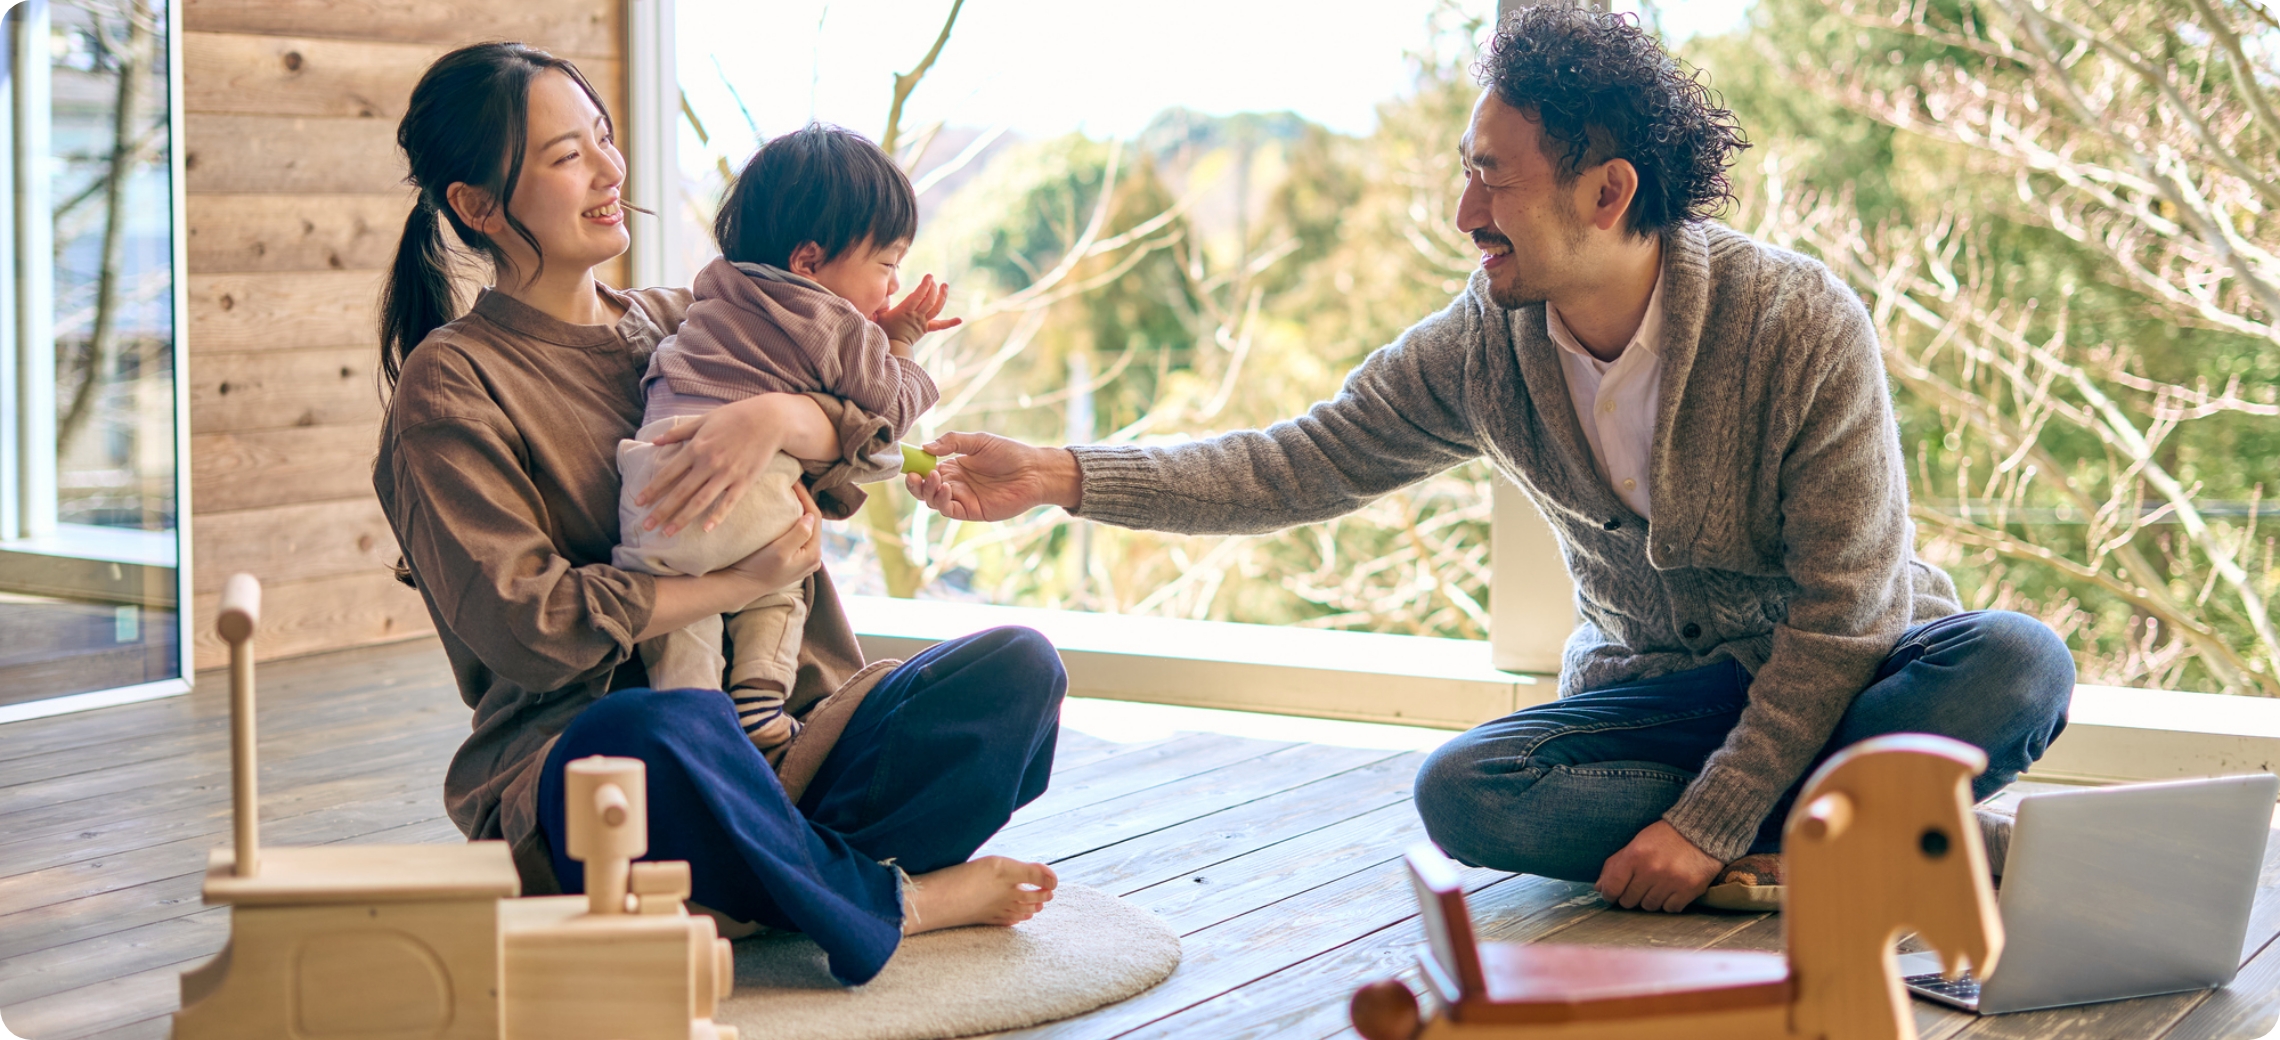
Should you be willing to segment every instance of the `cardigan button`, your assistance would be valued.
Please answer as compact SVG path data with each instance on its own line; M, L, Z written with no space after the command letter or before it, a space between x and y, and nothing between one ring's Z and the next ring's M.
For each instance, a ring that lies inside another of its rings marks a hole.
M1700 625L1696 623L1687 623L1683 628L1681 633L1684 638L1689 639L1695 639L1700 637L1702 631Z
M1603 523L1603 529L1610 532L1618 530L1622 525L1620 519L1614 518L1610 518Z

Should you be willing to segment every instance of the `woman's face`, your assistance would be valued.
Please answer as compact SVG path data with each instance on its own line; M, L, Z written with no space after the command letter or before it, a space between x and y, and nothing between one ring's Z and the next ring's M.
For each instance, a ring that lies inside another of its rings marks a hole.
M627 168L605 118L583 89L566 74L549 69L532 82L528 100L527 135L523 165L507 210L539 241L547 274L584 272L623 253L630 245L619 195ZM527 279L539 270L541 257L495 211L472 223L502 249L517 272Z

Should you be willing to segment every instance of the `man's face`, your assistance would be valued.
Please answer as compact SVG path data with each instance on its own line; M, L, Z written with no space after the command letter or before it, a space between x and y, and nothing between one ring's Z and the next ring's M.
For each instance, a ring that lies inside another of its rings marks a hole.
M1542 146L1541 122L1499 100L1491 89L1481 94L1461 145L1467 176L1456 217L1459 230L1470 235L1480 250L1482 268L1488 273L1491 298L1501 307L1514 308L1543 302L1589 280L1584 260L1589 230L1585 215L1593 208L1588 177L1560 186L1555 167Z

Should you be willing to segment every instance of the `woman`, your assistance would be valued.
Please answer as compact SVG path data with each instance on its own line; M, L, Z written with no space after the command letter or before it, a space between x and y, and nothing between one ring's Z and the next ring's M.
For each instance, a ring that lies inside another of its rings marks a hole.
M690 300L686 289L610 290L592 272L628 248L620 190L625 172L609 116L573 65L517 43L472 45L438 59L416 87L398 133L418 195L382 300L382 367L392 391L375 468L375 488L405 555L406 579L421 589L475 722L446 775L446 806L469 838L508 840L528 893L581 890L581 873L564 851L562 765L593 753L637 757L648 763L649 856L692 863L695 902L730 920L805 931L827 951L835 977L860 984L880 971L903 934L969 924L1013 924L1037 912L1057 883L1049 867L972 853L1047 784L1065 679L1049 643L1028 629L999 629L940 645L907 662L866 665L821 564L816 507L786 536L725 571L700 577L648 577L608 565L618 534L615 450L643 413L637 386L658 340L676 329ZM805 577L813 606L791 704L809 723L778 776L741 732L728 697L716 690L648 690L636 644ZM876 423L835 400L777 393L723 407L672 439L680 446L647 492L669 529L718 519L778 449L812 460L842 459ZM456 314L444 225L493 264L495 281L463 316Z

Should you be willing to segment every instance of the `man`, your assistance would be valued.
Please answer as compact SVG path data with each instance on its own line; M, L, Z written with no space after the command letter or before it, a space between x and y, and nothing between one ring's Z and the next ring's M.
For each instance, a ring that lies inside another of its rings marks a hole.
M1480 247L1481 268L1456 300L1365 360L1336 397L1292 421L1179 446L1036 448L976 433L945 435L928 450L957 455L911 489L953 519L999 520L1048 502L1102 523L1189 533L1251 533L1331 518L1433 473L1483 455L1524 491L1556 530L1577 589L1578 626L1566 645L1560 699L1478 727L1442 747L1421 769L1414 800L1433 840L1469 864L1591 882L1620 906L1678 912L1720 879L1777 885L1780 827L1807 771L1838 748L1887 731L1941 732L1986 749L1991 765L1973 787L1981 799L2012 781L2062 729L2075 671L2064 644L2037 620L2008 612L1961 613L1951 578L1915 557L1901 450L1873 327L1862 303L1821 265L1704 220L1729 195L1724 170L1745 142L1706 89L1628 20L1571 6L1539 6L1512 14L1477 67L1483 90L1461 146L1467 178L1457 223Z

